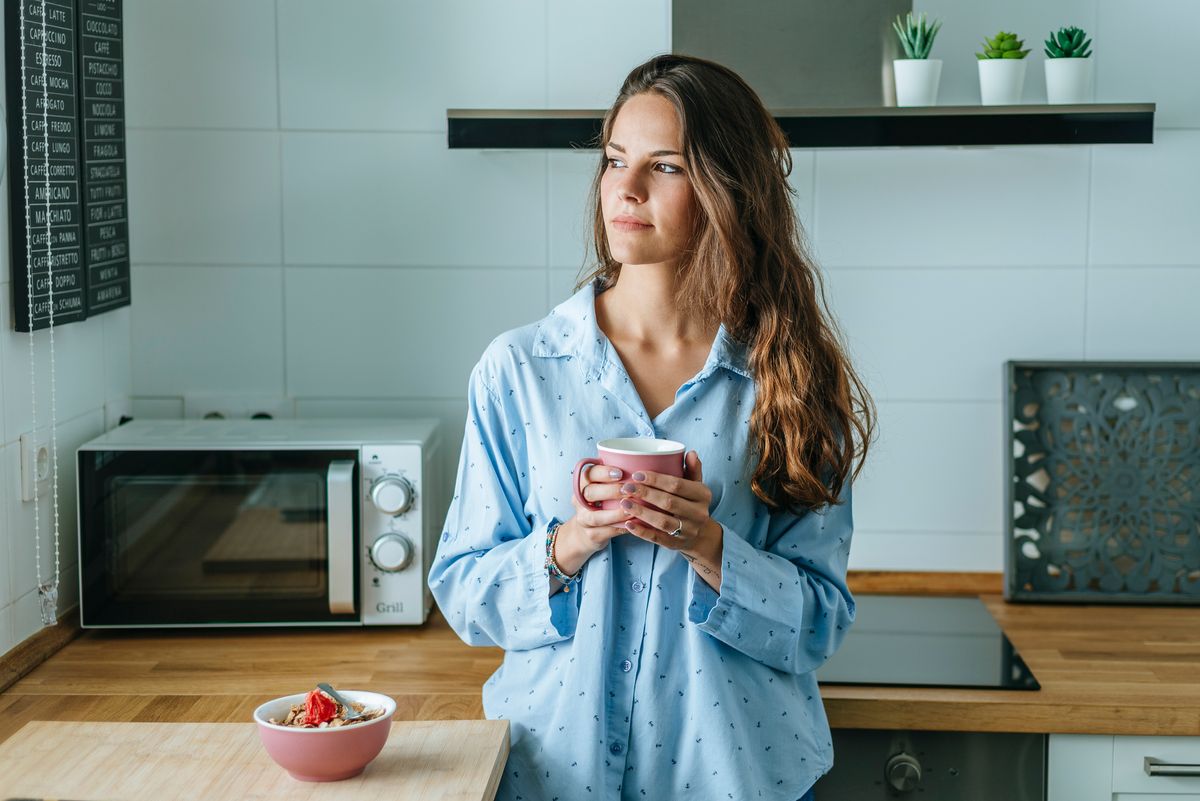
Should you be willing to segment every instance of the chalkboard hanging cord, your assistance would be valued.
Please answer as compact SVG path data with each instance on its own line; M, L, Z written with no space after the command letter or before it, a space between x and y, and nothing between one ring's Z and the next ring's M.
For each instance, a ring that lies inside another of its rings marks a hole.
M46 251L48 295L51 453L54 567L52 576L44 582L42 576L40 524L40 503L37 480L33 480L35 567L41 617L44 627L57 624L57 615L60 566L59 471L57 455L56 374L54 336L54 271L51 204L49 129L48 119L49 99L47 72L46 0L40 0L41 31L43 164L45 183ZM31 403L32 426L36 444L37 440L37 405L33 291L35 284L33 269L30 196L29 191L29 167L26 50L22 45L21 56L23 153L24 165L24 205L26 229L26 276L29 336ZM25 4L20 4L20 18L22 38L25 32Z

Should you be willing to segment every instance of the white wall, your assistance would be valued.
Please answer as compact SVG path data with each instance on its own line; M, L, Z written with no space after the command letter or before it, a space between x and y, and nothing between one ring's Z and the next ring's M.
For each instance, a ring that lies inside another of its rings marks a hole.
M60 361L73 361L59 385L60 418L75 420L71 436L81 441L102 427L101 403L132 383L135 416L178 416L187 392L228 392L292 397L299 415L431 414L445 421L455 468L468 370L494 334L538 318L568 294L583 257L583 204L595 153L447 150L446 108L607 107L630 67L669 47L669 1L455 0L432 3L392 0L127 0L125 15L134 307L56 333ZM946 19L933 55L945 58L941 103L978 102L974 48L984 34L1016 29L1031 48L1025 101L1044 101L1040 43L1051 28L1077 23L1093 34L1099 101L1156 101L1159 125L1153 145L795 151L798 208L826 272L829 295L881 411L881 440L856 490L856 538L852 569L1002 570L1001 362L1007 358L1199 359L1192 300L1200 295L1200 95L1182 76L1200 72L1196 50L1155 44L1200 26L1200 5L1188 0L1013 0L998 16L991 4L938 0L916 5ZM27 357L6 319L0 353L10 554L24 553L26 505L13 504L14 444L24 427ZM27 568L14 561L0 575L0 646L27 636L34 621Z
M35 332L31 372L30 335L14 331L9 226L7 150L0 151L0 168L5 172L0 187L0 655L41 629L37 581L34 513L35 503L21 501L20 437L35 430L54 446L58 470L59 612L77 603L78 591L74 450L80 444L104 432L106 424L105 407L107 402L114 425L121 408L129 403L132 388L130 331L131 308L122 308L82 321L53 328L55 377L52 387L50 373L50 332L46 329ZM37 529L40 533L41 581L50 580L55 570L54 532L55 526L53 481L39 489ZM21 107L9 108L0 94L5 129L10 116L20 116ZM51 405L58 425L51 426ZM37 388L36 404L30 387Z

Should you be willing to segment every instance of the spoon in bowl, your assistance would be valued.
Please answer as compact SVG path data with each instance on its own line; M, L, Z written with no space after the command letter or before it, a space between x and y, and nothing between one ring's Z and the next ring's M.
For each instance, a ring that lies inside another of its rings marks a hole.
M327 683L318 683L317 687L328 695L343 707L345 720L355 720L365 718L365 714L354 709L351 705L349 701L341 696Z

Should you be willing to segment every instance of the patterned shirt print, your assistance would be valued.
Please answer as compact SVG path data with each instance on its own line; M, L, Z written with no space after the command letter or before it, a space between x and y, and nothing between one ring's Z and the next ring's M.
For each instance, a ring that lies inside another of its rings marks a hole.
M614 347L595 323L595 293L602 290L592 282L533 324L507 331L492 341L468 378L468 415L454 493L427 584L453 630L468 644L504 648L503 663L482 687L485 717L510 720L511 750L497 796L506 801L575 801L579 799L763 799L797 801L833 764L830 731L813 672L836 651L854 619L855 605L845 580L853 526L849 480L840 503L797 515L768 509L751 491L748 436L755 391L744 348L720 328L703 369L679 388L671 405L651 420ZM548 598L550 581L544 569L546 531L572 515L571 472L578 459L596 453L597 440L630 436L674 439L697 451L713 498L710 514L724 528L720 593L704 582L680 554L625 533L584 564L581 582Z

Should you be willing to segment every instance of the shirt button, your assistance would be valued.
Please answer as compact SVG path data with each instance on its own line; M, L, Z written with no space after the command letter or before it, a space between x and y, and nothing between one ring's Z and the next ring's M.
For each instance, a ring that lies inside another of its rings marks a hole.
M634 592L640 592L644 589L645 585L640 580L636 580L632 582L631 587Z
M610 745L610 750L612 754L617 755L621 754L623 749L621 744L619 742L615 742Z
M628 672L632 669L632 664L630 660L625 660L621 663L621 667L624 672Z

